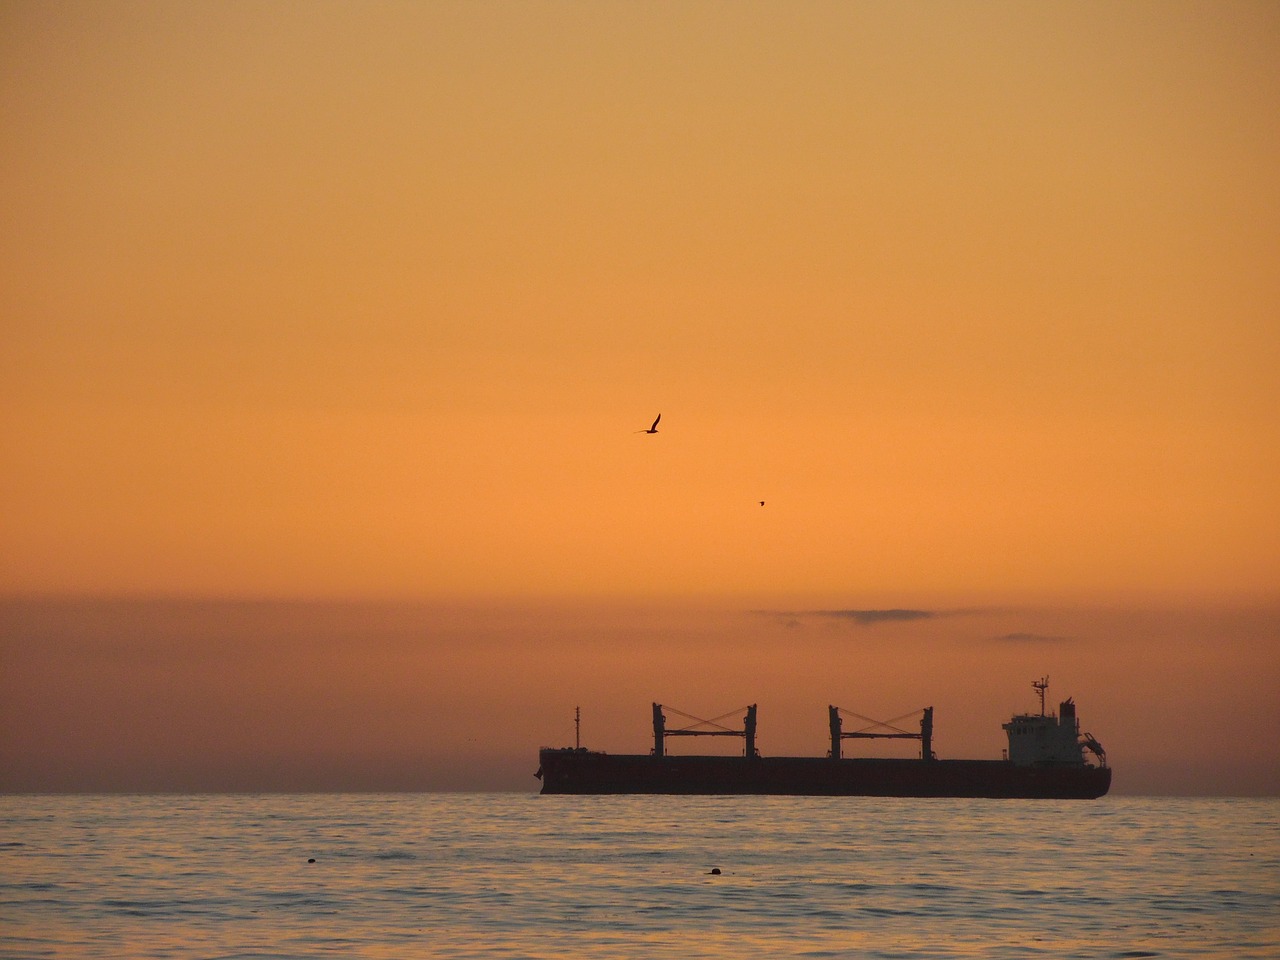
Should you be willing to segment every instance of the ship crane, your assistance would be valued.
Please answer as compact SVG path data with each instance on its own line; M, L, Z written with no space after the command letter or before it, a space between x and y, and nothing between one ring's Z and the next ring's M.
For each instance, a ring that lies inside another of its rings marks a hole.
M1094 754L1103 768L1107 766L1106 752L1100 743L1090 733L1084 733L1081 737L1081 742L1082 746Z
M725 727L720 721L737 712L736 708L708 721L669 707L664 708L692 722L688 727L667 731L663 705L655 702L653 708L654 746L653 755L657 757L666 756L665 741L667 737L694 736L724 736L741 737L745 740L744 753L747 758L759 757L756 747L756 722L757 704L746 705L742 730ZM715 729L701 729L709 726Z
M933 707L928 707L905 714L887 721L878 721L835 706L829 706L829 719L831 738L830 758L841 760L841 744L844 739L913 739L921 742L921 760L937 759L932 749ZM861 720L870 725L857 731L847 732L842 731L842 714ZM917 714L921 714L920 732L916 733L894 726L900 721Z

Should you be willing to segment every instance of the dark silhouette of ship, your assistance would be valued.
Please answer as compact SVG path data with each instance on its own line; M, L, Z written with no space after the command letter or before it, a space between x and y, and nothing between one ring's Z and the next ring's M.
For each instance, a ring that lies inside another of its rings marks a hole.
M1040 699L1040 714L1019 714L1003 725L1010 743L1002 760L939 760L932 750L933 708L922 709L918 733L893 725L904 718L881 722L851 714L871 726L845 733L842 717L850 712L829 706L831 747L827 757L766 757L756 750L756 705L747 706L741 730L683 714L695 723L686 728L668 729L663 705L653 703L654 747L650 754L610 754L581 747L541 748L538 773L542 794L610 794L775 795L1068 799L1095 799L1108 793L1112 775L1102 745L1088 733L1082 734L1072 698L1060 702L1058 714L1045 713L1046 678L1033 682ZM852 758L843 756L842 745L846 739L917 739L921 745L919 759ZM730 736L744 739L742 756L672 755L666 750L666 739L679 736Z

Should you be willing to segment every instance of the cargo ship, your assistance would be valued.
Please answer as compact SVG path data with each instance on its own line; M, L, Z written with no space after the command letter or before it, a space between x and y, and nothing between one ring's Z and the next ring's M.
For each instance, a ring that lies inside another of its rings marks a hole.
M918 732L894 725L905 718L876 722L829 705L830 749L826 757L763 757L756 748L756 705L747 706L741 729L724 727L717 720L703 720L653 703L654 748L649 754L614 754L583 748L579 742L574 746L539 750L541 794L648 794L844 796L1061 799L1095 799L1108 793L1112 775L1100 742L1081 730L1072 698L1060 703L1057 713L1045 713L1046 679L1032 682L1040 698L1040 713L1018 714L1002 725L1008 736L1008 748L999 760L938 759L932 748L933 707L905 715L921 714ZM842 744L848 739L909 739L921 742L919 758L860 758L843 756ZM683 736L723 736L743 738L744 748L740 756L669 754L666 740ZM667 711L696 721L687 727L668 729ZM842 723L847 714L869 723L868 727L846 732Z

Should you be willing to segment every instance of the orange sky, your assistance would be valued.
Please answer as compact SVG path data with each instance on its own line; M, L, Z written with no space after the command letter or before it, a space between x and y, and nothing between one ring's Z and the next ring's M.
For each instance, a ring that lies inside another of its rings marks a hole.
M1280 686L1274 646L1280 575L1280 322L1280 16L1272 3L983 4L217 4L12 2L0 8L0 454L0 593L13 597L147 596L390 599L482 610L493 604L588 604L599 632L639 609L662 609L665 627L635 634L596 680L629 702L615 720L643 731L648 701L667 696L621 679L672 635L726 635L684 609L1035 608L1017 630L1048 635L1049 610L1139 610L1174 629L1168 610L1196 611L1173 645L1213 644L1220 677ZM902 696L959 702L979 670L1001 679L995 725L1041 669L998 646ZM36 695L79 648L22 613L3 638ZM1103 707L1121 704L1137 674L1097 643L1087 664L1062 663ZM523 663L527 624L476 617L503 662ZM1165 687L1191 692L1207 669L1192 657ZM821 695L795 678L774 694L787 702ZM564 712L561 690L541 690L537 708ZM451 687L466 693L484 676L463 668ZM308 671L279 652L271 669ZM662 412L659 434L636 434Z

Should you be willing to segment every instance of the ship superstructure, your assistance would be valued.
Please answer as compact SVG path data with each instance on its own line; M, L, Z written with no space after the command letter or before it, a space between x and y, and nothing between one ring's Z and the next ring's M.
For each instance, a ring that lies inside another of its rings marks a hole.
M1021 714L1013 716L1009 722L1002 725L1008 736L1009 746L1007 752L1007 759L1017 765L1080 765L1086 762L1084 751L1089 750L1101 766L1106 767L1105 752L1100 743L1089 734L1081 734L1074 701L1071 697L1059 704L1059 714L1046 714L1045 697L1048 681L1047 677L1032 683L1040 696L1040 714Z

